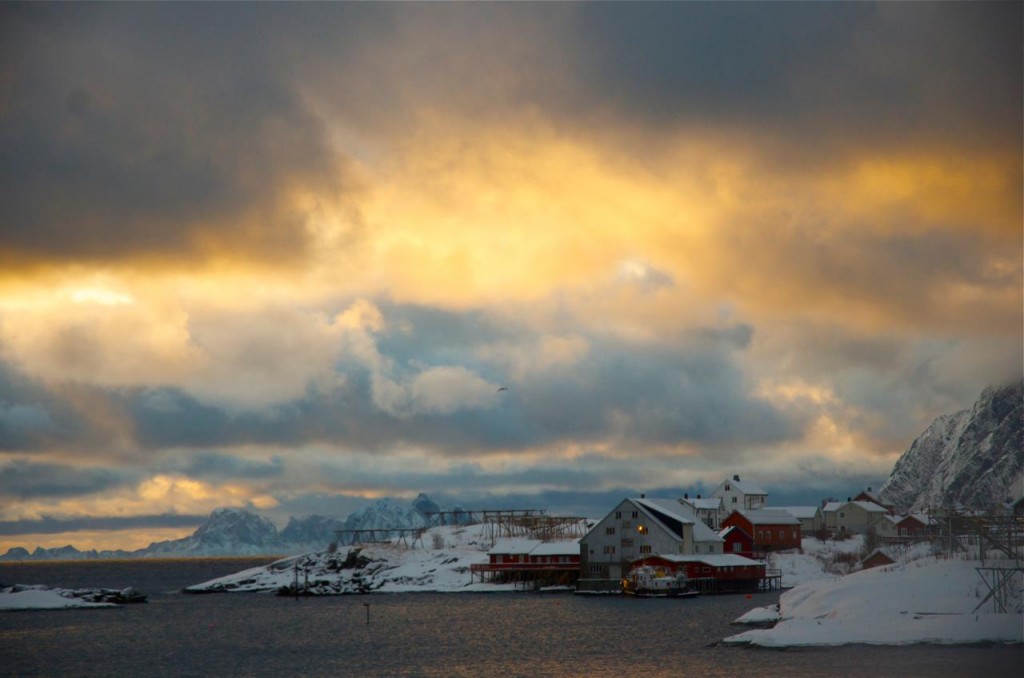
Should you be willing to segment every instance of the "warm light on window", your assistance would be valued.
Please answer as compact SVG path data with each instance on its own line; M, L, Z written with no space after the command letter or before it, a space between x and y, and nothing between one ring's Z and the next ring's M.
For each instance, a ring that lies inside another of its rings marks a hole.
M637 528L639 533L643 534L647 534L648 532L648 528L644 525L639 525Z

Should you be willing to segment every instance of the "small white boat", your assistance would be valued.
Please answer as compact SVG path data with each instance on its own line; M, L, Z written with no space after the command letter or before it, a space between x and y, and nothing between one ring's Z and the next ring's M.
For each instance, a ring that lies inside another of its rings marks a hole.
M683 572L673 574L662 569L649 566L642 566L632 569L622 581L622 592L627 595L631 595L639 597L693 597L699 595L698 591L689 589L687 577Z

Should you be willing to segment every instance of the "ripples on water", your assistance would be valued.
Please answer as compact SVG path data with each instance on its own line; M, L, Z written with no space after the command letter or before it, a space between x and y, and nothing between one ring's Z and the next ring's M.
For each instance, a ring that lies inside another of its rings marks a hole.
M729 623L751 607L775 602L777 594L705 597L685 600L648 599L562 594L402 594L293 599L261 594L188 595L173 593L185 586L267 562L216 559L189 561L136 561L0 565L0 581L71 587L130 585L150 594L150 603L109 610L43 611L0 614L0 670L4 675L105 676L169 675L462 676L840 676L1018 676L1024 654L1020 647L850 647L780 651L718 646L718 640L743 630Z

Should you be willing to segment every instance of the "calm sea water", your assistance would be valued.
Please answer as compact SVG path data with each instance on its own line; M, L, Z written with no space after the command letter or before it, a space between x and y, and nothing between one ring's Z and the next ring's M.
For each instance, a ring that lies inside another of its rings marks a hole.
M780 651L718 645L720 639L743 630L729 623L751 607L773 603L779 594L704 597L678 600L524 593L468 594L402 594L293 599L261 594L178 594L182 587L267 562L263 560L213 559L199 560L0 564L0 582L44 584L67 587L136 587L151 596L146 604L99 610L37 611L0 613L0 674L22 676L503 676L865 676L1019 676L1024 665L1024 648L1017 646L967 647L850 647Z

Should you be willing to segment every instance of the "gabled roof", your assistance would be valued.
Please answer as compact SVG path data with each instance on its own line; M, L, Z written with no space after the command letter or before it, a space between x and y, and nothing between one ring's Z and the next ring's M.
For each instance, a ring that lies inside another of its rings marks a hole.
M695 542L701 543L706 542L722 542L717 534L701 521L685 514L685 509L676 500L635 498L632 502L645 511L648 516L663 524L676 538L682 538L669 527L659 516L659 513L671 521L675 521L681 524L688 524L692 525L693 538Z
M749 510L743 509L734 511L741 515L754 525L800 525L799 520L787 511L776 509L763 509Z
M722 486L728 484L732 487L737 489L745 495L761 495L768 496L767 492L754 482L747 480L736 480L734 476L723 481Z
M703 510L717 510L721 508L722 504L722 499L719 497L707 497L703 498L682 498L678 501L690 504L694 509Z
M833 512L838 510L842 506L847 502L829 502L822 508L822 512Z
M728 534L734 531L741 533L749 539L753 538L748 533L738 526L734 525L722 530L718 532L719 537L725 540Z
M796 518L801 519L812 519L822 510L816 506L791 506L789 507L770 507L768 508L786 511Z
M847 502L847 505L854 505L868 512L879 513L877 512L888 513L887 509L873 502L859 501Z
M530 553L530 555L543 556L549 556L580 555L580 551L579 540L559 540L561 541L544 542L535 547Z
M494 545L488 552L488 555L500 555L504 554L515 555L522 555L529 554L535 548L543 543L539 540L520 538L497 539Z

